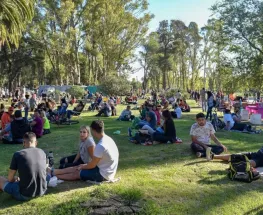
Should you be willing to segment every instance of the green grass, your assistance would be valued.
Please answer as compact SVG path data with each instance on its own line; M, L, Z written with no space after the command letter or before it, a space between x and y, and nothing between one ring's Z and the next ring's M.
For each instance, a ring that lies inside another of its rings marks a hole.
M5 193L0 193L0 214L79 214L88 214L88 209L80 207L80 203L84 202L93 197L104 198L111 194L117 194L128 201L136 201L144 198L144 210L142 214L216 214L263 214L263 184L262 179L250 184L230 181L226 176L228 165L222 162L207 162L202 159L197 159L190 150L190 140L189 133L190 127L194 122L195 115L201 109L193 108L191 113L183 115L183 119L175 120L178 135L184 142L180 145L165 145L145 146L135 145L128 142L127 132L130 122L119 122L112 118L105 118L106 133L114 139L118 146L120 154L120 159L117 177L121 177L121 181L114 184L105 184L98 186L90 186L85 182L65 182L54 188L49 188L48 195L23 203L15 201ZM91 116L96 113L84 113L79 125L70 126L52 127L52 133L40 139L38 147L46 151L50 150L54 152L56 163L62 157L76 152L78 144L79 126L83 124L89 125L96 118ZM226 145L231 153L243 151L257 151L262 145L262 135L252 135L220 131L217 135L222 143ZM10 161L13 153L22 147L0 144L0 175L7 175ZM115 130L121 130L121 135L112 135ZM126 106L118 106L118 113Z

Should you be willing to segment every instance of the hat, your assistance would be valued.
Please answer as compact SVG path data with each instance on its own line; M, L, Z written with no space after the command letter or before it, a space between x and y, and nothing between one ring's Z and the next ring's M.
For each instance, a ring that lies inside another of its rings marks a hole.
M9 106L8 111L14 111L14 107L10 107Z

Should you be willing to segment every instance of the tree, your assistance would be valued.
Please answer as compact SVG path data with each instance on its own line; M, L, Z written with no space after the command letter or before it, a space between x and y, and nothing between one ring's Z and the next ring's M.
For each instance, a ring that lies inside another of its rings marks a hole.
M100 88L102 92L108 95L126 95L130 93L131 87L131 86L128 80L127 81L127 77L119 76L111 76L104 78L101 83Z
M22 33L26 28L27 24L31 21L34 15L34 8L35 0L4 0L0 2L0 47L6 42L7 44L11 43L18 47L20 38L21 38L22 34Z

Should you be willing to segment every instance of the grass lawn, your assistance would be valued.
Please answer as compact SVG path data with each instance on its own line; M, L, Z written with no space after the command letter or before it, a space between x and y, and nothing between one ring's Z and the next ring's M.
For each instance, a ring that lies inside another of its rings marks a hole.
M144 199L144 214L195 214L205 214L209 215L216 214L263 214L263 179L250 183L232 182L227 178L226 171L228 164L221 162L207 162L203 159L197 159L190 150L190 142L189 133L190 127L194 122L195 115L201 109L193 108L191 113L183 115L182 119L175 121L178 136L184 141L182 145L163 145L147 146L135 145L128 142L127 129L131 123L115 121L116 117L105 118L106 133L112 137L118 145L120 157L117 177L121 177L121 181L114 184L105 184L98 186L90 186L85 182L65 182L54 188L49 188L47 195L24 203L15 201L5 193L0 193L0 214L57 214L88 214L88 209L80 207L80 203L85 202L93 196L100 198L115 193L127 199ZM79 127L83 124L90 124L92 120L96 119L91 112L82 114L81 124L71 126L52 126L52 133L40 139L38 147L46 151L52 150L54 152L56 165L60 158L77 152L78 146ZM253 135L219 131L217 135L223 144L227 146L231 153L243 151L256 151L263 146L262 135ZM0 144L0 175L6 176L13 153L22 147L18 145L6 145ZM121 130L121 135L112 135L115 130ZM121 105L118 113L126 107Z

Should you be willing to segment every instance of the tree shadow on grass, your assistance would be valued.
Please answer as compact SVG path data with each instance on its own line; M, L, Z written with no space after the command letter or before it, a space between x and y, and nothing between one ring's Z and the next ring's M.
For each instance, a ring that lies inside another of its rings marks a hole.
M249 211L243 214L246 215L252 215L250 214L262 215L263 213L263 205L260 206Z

